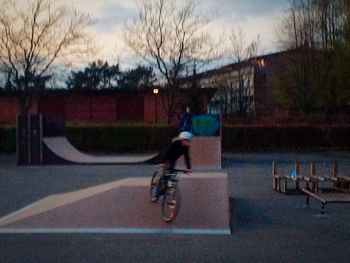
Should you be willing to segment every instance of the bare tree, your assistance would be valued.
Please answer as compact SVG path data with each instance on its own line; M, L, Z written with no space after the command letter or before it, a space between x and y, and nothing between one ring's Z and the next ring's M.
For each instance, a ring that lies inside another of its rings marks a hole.
M273 91L278 101L285 106L298 112L304 114L310 113L316 106L317 82L317 76L320 69L318 60L320 52L319 46L320 46L318 14L317 1L309 0L289 0L289 7L281 23L278 33L279 41L284 49L294 50L297 52L292 52L285 63L283 68L277 68L275 72Z
M31 106L33 98L37 95L39 91L45 88L45 82L52 77L55 63L60 63L67 62L76 55L90 53L92 50L90 46L91 40L86 30L87 27L92 24L92 20L90 16L86 14L80 13L76 10L71 10L63 5L59 5L59 1L47 0L31 0L19 2L15 0L0 0L0 70L6 77L6 87L15 93L22 114L27 113Z
M217 70L215 76L210 82L210 86L218 88L217 92L211 100L210 105L210 111L214 113L219 113L225 116L236 114L243 116L249 113L254 113L255 108L254 101L254 77L257 63L256 58L260 42L259 36L250 42L247 41L244 30L241 26L236 28L232 28L225 37L227 44L223 52L226 58L230 59L233 63Z
M280 79L274 82L279 84L275 85L274 89L278 99L299 112L305 114L322 108L327 112L334 112L340 102L343 95L344 83L340 78L344 78L339 73L343 67L341 57L345 58L345 54L339 48L345 40L344 35L342 34L346 20L346 0L289 0L289 7L278 31L280 42L283 48L297 51L290 58L287 62L284 69L280 68L280 72L275 75ZM286 78L287 73L292 77Z
M254 76L254 68L256 64L256 58L259 45L260 41L259 36L254 40L248 43L245 37L245 33L241 27L236 30L232 29L229 36L229 45L228 52L229 56L236 62L236 66L237 78L230 86L231 100L231 106L232 110L237 112L241 115L243 115L250 111L254 108L253 102Z
M175 113L176 105L176 97L173 91L179 88L179 80L184 74L187 65L192 65L193 61L209 59L212 55L215 48L214 41L206 29L206 27L212 19L199 13L197 1L190 0L186 0L182 6L178 6L177 1L167 0L143 0L139 2L138 11L138 16L125 27L125 40L128 46L138 55L157 69L165 81L167 91L163 105L167 114L167 122L170 122Z
M344 12L344 18L345 24L343 32L344 37L347 42L350 42L350 0L345 0L343 4L342 10L343 8Z
M256 58L259 45L260 42L259 37L249 43L246 39L244 30L240 27L236 29L231 29L227 38L226 56L234 63L223 68L218 73L220 76L214 79L214 83L211 84L219 89L218 91L212 100L211 105L211 111L215 108L215 112L219 112L225 116L238 113L241 116L254 111L254 75L255 67L257 63Z

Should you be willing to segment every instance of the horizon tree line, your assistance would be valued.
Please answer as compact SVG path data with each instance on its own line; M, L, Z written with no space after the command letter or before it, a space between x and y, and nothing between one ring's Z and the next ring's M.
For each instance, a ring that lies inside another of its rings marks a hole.
M135 90L148 88L152 88L156 80L155 75L153 72L153 68L140 65L134 68L124 71L120 70L119 64L114 64L110 65L107 61L98 60L92 62L82 70L72 71L66 82L66 87L69 89L90 90L113 89L122 89Z

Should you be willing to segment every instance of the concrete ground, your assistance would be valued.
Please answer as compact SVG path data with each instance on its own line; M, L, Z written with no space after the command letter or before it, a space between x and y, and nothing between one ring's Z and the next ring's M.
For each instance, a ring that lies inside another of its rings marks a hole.
M319 172L328 172L331 161L338 160L340 174L350 175L350 154L323 152L318 153L224 154L223 168L228 172L230 205L230 225L232 234L228 236L220 235L183 235L147 234L0 234L0 262L153 262L348 262L350 255L350 204L331 204L326 206L326 217L319 217L319 203L312 200L310 209L305 206L305 197L301 195L283 195L272 191L271 162L276 160L278 169L283 173L290 173L295 160L300 160L302 173L308 173L308 162L315 161ZM141 176L150 177L155 167L147 165L101 166L16 166L14 155L0 155L0 217L4 216L49 195L76 190L128 177Z

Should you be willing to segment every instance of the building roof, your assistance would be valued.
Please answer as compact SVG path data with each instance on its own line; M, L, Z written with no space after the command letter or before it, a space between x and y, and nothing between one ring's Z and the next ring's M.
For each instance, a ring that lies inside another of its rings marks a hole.
M250 65L250 60L252 59L248 59L239 63L239 62L232 63L221 67L202 72L195 75L189 76L182 79L181 82L186 82L191 81L195 78L197 79L208 78L215 75L230 72L235 70L242 66L249 65ZM282 51L258 56L254 59L259 61L260 60L265 60L272 59L276 57L279 57L286 54L294 52L296 50L285 50L287 51Z

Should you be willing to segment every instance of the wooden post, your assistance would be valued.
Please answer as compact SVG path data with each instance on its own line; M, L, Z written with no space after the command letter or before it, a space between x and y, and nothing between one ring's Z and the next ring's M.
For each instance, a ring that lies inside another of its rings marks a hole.
M278 189L278 185L277 178L275 176L277 173L276 163L274 162L272 162L272 178L273 188L274 190L278 190L277 187Z
M337 177L338 173L338 162L337 161L333 161L332 166L332 175L335 177Z
M337 177L338 175L338 165L337 161L333 161L332 166L332 177ZM337 188L338 185L336 180L334 180L333 183L333 187L336 188Z
M28 165L29 163L30 150L29 129L29 116L27 115L19 115L21 116L17 116L16 139L16 149L17 161L17 165Z
M317 193L318 191L318 184L317 180L318 180L317 178L313 178L311 177L316 176L316 166L315 162L311 162L310 167L310 171L311 185L312 183L311 189L312 191Z
M40 114L36 114L34 115L30 115L29 118L29 142L30 146L29 153L29 164L34 165L42 165L43 163L43 155L42 140L43 134L42 119L42 115Z
M297 175L300 175L300 166L298 162L295 162L295 170Z
M299 177L300 173L299 164L298 162L295 162L294 167L296 174L296 189L299 189Z
M311 162L310 167L310 174L311 176L315 176L316 174L316 169L315 162Z

